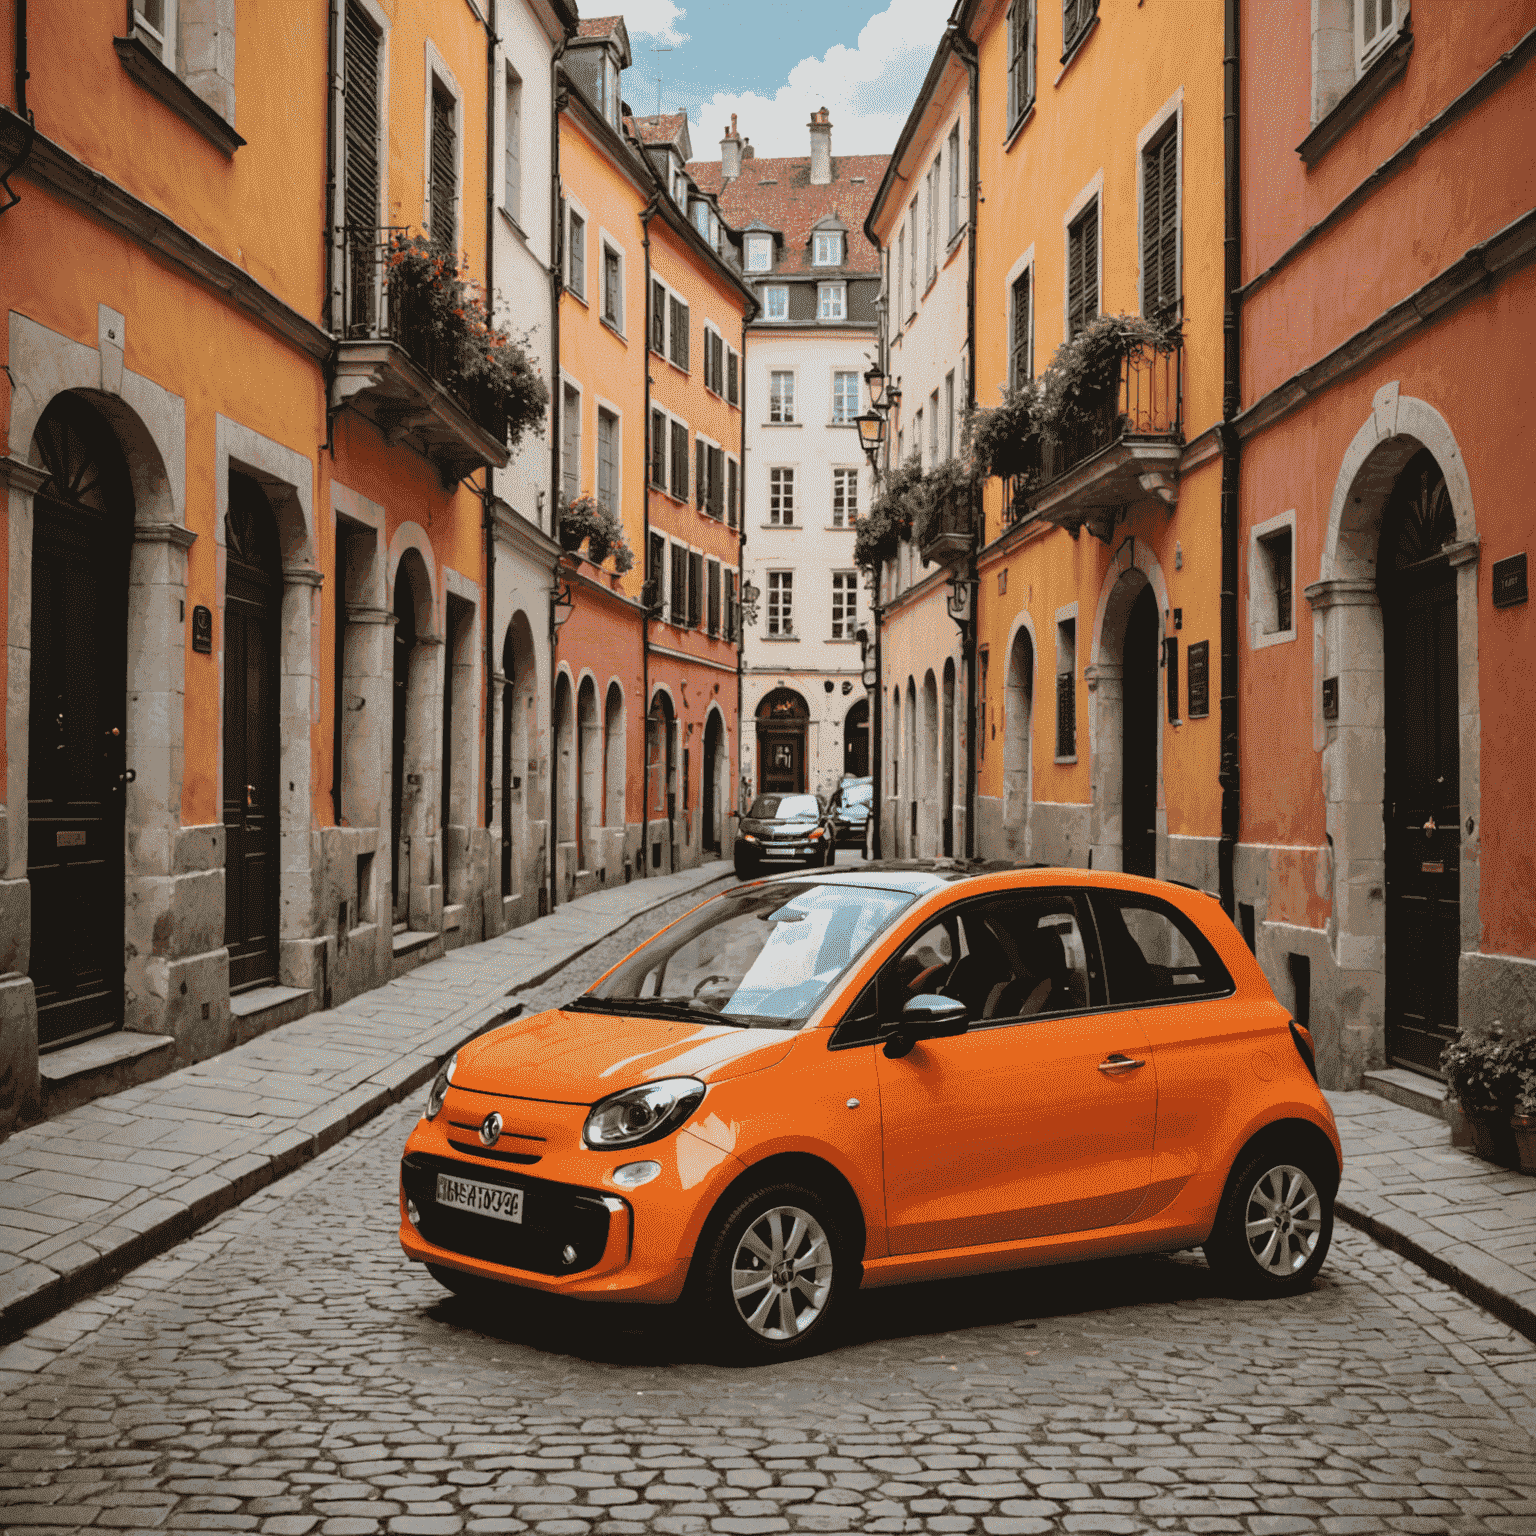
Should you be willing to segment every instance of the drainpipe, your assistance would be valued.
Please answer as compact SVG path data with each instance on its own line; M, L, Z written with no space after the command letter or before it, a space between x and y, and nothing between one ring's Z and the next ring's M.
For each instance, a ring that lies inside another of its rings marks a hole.
M884 796L883 717L883 686L881 666L881 633L883 610L880 600L883 563L873 570L871 609L873 629L875 683L870 725L871 772L871 815L870 858L881 858L883 816L881 808ZM877 311L881 317L877 353L882 368L890 375L887 324L889 311L890 269L890 253L885 249L882 254L882 297L877 300ZM878 492L879 468L871 458L872 490Z
M14 80L15 102L15 114L27 123L27 134L16 160L0 176L0 186L4 191L7 200L0 204L0 215L20 203L20 196L10 188L10 177L20 170L28 159L36 137L35 120L27 105L26 82L30 77L28 59L27 0L16 0L14 18L15 39L14 46L15 72Z
M1220 497L1221 580L1220 603L1220 745L1221 829L1218 851L1219 897L1229 916L1235 917L1235 853L1240 827L1240 786L1237 613L1239 490L1241 447L1235 424L1241 401L1240 360L1241 269L1239 0L1224 0L1224 258L1222 471Z
M746 444L747 394L746 347L748 318L744 315L740 327L740 362L738 368L738 401L740 409L739 433L738 512L737 631L736 637L738 690L737 703L737 771L734 795L737 801L738 824L745 811L740 802L741 793L744 715L744 624L741 619L741 603L745 582L745 545L747 540L746 491L747 450Z
M493 470L486 465L482 492L485 575L484 612L485 638L485 665L484 754L485 776L484 819L488 837L494 824L495 760L495 531ZM486 302L488 316L494 301L495 163L495 106L496 0L490 0L488 18L485 24L487 48L486 219ZM500 893L500 849L490 849L488 856L494 876L493 885Z
M651 245L649 227L658 210L660 197L658 192L640 213L644 259L644 286L642 355L644 387L644 438L647 454L642 480L643 488L642 572L648 568L650 523L649 506L651 457L655 450L648 437L651 427L651 383L649 368L651 325L649 306L652 301ZM642 637L642 836L639 860L643 877L649 877L649 769L649 641L650 611L644 602L644 581L643 577L641 615Z
M969 147L967 262L967 356L965 401L967 417L975 407L977 227L979 200L979 63L977 50L969 38L956 31L952 38L953 50L966 66L969 78ZM979 620L979 586L977 562L979 494L972 488L970 495L973 527L965 574L971 585L971 619L962 632L966 685L966 815L965 856L975 856L976 843L975 824L977 744L977 663Z
M557 511L560 482L563 391L559 370L563 248L563 231L560 168L560 115L569 99L559 84L559 71L569 38L563 38L552 53L550 69L551 97L551 150L550 264L552 372L551 389L550 485L551 533L557 526ZM557 893L556 775L552 751L547 839L549 882L549 910L554 911ZM551 573L552 588L558 585L558 559ZM551 721L552 729L555 681L552 668L551 695ZM552 628L550 642L552 662L556 635ZM544 531L540 515L540 532Z

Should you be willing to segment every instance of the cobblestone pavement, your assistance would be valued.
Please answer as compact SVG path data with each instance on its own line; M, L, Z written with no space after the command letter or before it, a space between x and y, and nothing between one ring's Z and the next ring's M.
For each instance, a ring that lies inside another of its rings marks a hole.
M1363 1234L1341 1227L1319 1284L1302 1298L1264 1307L1217 1296L1197 1256L1127 1260L877 1291L860 1298L839 1348L799 1364L736 1372L703 1361L684 1317L657 1309L588 1307L523 1294L478 1309L449 1296L400 1254L394 1235L397 1156L419 1105L394 1107L175 1249L0 1351L0 1468L4 1531L148 1528L330 1536L530 1530L540 1536L805 1532L1295 1532L1536 1532L1536 1348ZM534 995L530 1007L562 1001L629 947L616 935Z

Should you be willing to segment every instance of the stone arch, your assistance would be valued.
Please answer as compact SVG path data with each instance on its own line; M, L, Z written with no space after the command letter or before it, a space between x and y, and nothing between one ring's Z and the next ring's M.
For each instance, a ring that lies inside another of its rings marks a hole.
M1028 861L1032 853L1033 711L1037 658L1033 625L1027 613L1017 616L1009 637L1003 689L1003 825L1006 851Z
M575 784L577 797L575 823L577 838L577 867L581 870L595 869L598 864L597 828L602 825L603 807L602 785L604 764L601 746L601 727L595 678L589 669L583 669L577 689L576 708L576 749Z
M921 690L921 734L916 744L921 761L918 824L914 853L920 857L936 856L941 850L939 816L941 745L941 723L938 680L930 667L925 673Z
M718 856L722 850L723 826L729 791L728 758L728 732L723 711L713 700L706 711L703 736L703 757L700 776L702 847Z
M411 580L415 604L415 619L418 639L441 640L441 632L438 599L438 581L434 551L426 531L418 524L407 521L399 526L390 541L386 561L386 579L385 602L395 608L396 585L401 564L410 551L419 561L425 580Z
M623 685L616 679L611 679L607 687L604 702L603 737L604 741L604 826L623 833L627 819L627 711Z
M1385 686L1385 637L1376 581L1377 556L1387 501L1402 470L1421 448L1430 451L1444 476L1458 539L1445 549L1455 574L1458 667L1457 684L1461 827L1459 1012L1463 1025L1478 1011L1476 956L1480 949L1480 708L1478 675L1477 524L1470 482L1459 446L1443 416L1429 403L1404 395L1395 380L1377 390L1369 414L1344 454L1334 486L1318 581L1305 589L1314 614L1314 748L1321 752L1333 899L1327 934L1343 988L1361 999L1353 1017L1343 1020L1337 1038L1320 1040L1320 1058L1335 1080L1354 1085L1362 1072L1385 1062L1385 832L1383 818L1386 736L1381 709ZM1324 720L1321 701L1323 680L1336 679L1337 719Z
M500 861L502 896L509 899L543 887L543 840L534 830L544 814L531 751L537 747L537 663L531 623L520 608L511 615L503 633L501 656L499 767L501 834Z
M1149 544L1128 537L1116 552L1103 579L1094 624L1090 665L1086 670L1089 692L1089 748L1091 757L1090 860L1094 869L1120 869L1123 865L1123 776L1124 644L1133 606L1144 590L1151 588L1161 632L1169 606L1166 579ZM1166 805L1163 784L1164 732L1159 714L1155 735L1155 766L1156 868L1166 869Z

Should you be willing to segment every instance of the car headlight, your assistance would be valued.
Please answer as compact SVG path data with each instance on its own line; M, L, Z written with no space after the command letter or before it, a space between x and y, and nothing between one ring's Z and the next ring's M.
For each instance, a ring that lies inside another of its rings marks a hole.
M677 1127L703 1098L707 1086L696 1078L678 1077L640 1085L624 1090L598 1102L590 1111L583 1129L583 1140L591 1150L636 1146L659 1139Z
M437 1075L430 1088L425 1111L425 1119L432 1120L441 1109L449 1086L452 1082L457 1061L456 1053Z
M821 838L824 834L824 828L818 826L808 834L808 840L815 840Z
M743 833L743 841L755 844L759 842L759 838L754 834L748 833Z

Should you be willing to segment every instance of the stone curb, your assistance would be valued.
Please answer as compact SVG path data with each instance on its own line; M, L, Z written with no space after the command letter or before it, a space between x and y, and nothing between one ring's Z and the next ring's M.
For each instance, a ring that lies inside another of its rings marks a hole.
M1364 1211L1341 1197L1335 1203L1335 1213L1339 1219L1370 1236L1373 1240L1419 1267L1522 1335L1536 1342L1536 1310L1505 1291L1476 1276L1461 1264L1441 1253L1436 1253L1391 1221Z
M104 1230L124 1234L103 1251L43 1283L0 1310L0 1344L4 1344L118 1280L133 1269L175 1247L217 1217L321 1154L378 1114L430 1082L444 1061L465 1043L521 1011L505 1000L544 983L625 925L683 895L705 894L708 887L732 876L722 874L687 890L672 890L623 914L596 936L565 949L559 959L453 1025L449 1043L412 1063L409 1056L382 1063L372 1078L298 1123L277 1133L259 1149L231 1160L228 1177L220 1169L154 1202L180 1207L135 1233L123 1227ZM206 1186L193 1196L196 1185Z

